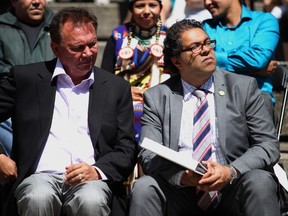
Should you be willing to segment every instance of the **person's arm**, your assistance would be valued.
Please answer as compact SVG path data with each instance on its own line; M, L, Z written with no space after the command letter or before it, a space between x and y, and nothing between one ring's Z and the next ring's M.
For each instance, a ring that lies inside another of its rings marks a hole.
M243 114L246 118L246 123L249 136L249 144L243 143L243 145L249 145L249 148L240 156L234 160L231 164L239 173L241 175L246 172L254 169L258 169L271 170L280 158L279 147L279 143L277 139L275 128L272 120L269 116L269 114L263 100L262 96L255 79L249 79L250 81L246 85L241 88L245 89L245 95L241 94L240 98L245 101L245 109Z
M14 96L16 91L16 87L14 76L14 72L12 69L11 71L8 75L7 78L1 80L0 83L0 122L2 122L8 119L11 115L12 111L14 107ZM7 156L4 148L0 143L0 180L4 181L5 182L10 182L14 181L17 177L18 176L17 172L17 168L16 164L11 158Z
M166 111L163 107L167 106L164 104L169 104L170 102L167 95L163 95L160 89L158 87L156 92L155 88L146 90L144 94L144 110L143 115L141 119L141 130L140 147L144 138L146 137L160 144L167 146L171 143L164 143L164 125L168 127L169 123L164 116L165 115L169 116ZM168 181L174 176L182 170L183 171L186 169L170 161L165 159L146 149L142 149L139 155L139 160L142 168L145 174L158 174ZM151 90L154 92L151 94ZM169 167L169 169L166 168Z
M131 90L129 83L120 77L113 76L115 80L120 82L110 82L107 87L107 91L108 91L104 109L101 118L101 131L97 138L97 147L96 152L100 152L96 157L96 162L93 166L99 168L105 175L109 181L121 181L126 180L133 170L136 163L137 156L135 135L134 128L134 117L132 101ZM91 132L92 140L94 135Z
M279 38L279 25L277 20L272 14L266 13L262 17L256 33L252 38L252 34L250 40L246 42L251 44L248 46L240 46L239 48L232 50L228 52L217 49L216 54L217 59L217 63L220 68L224 68L230 71L235 72L233 71L242 72L257 71L267 67L268 63L272 60L274 52L277 46Z
M103 54L102 62L101 67L103 69L108 71L112 73L114 73L115 59L114 55L115 49L115 45L114 40L112 35L108 40L105 47Z
M0 83L0 122L3 122L11 117L13 111L15 107L14 108L15 103L16 87L16 83L14 75L14 69L13 66L11 70L7 75L7 77L1 80ZM0 148L0 152L1 154L1 150Z
M17 171L17 167L15 162L4 154L2 153L0 153L0 180L6 182L13 182L17 177L18 176ZM1 150L1 145L0 147L0 152Z
M8 60L5 60L4 55L4 53L1 47L0 48L0 82L3 78L7 77L8 74L11 69L12 66L6 61Z
M225 153L228 160L228 165L221 165L213 161L203 162L208 167L208 171L210 166L212 171L211 176L204 176L199 182L198 186L201 190L208 191L220 190L233 181L233 174L236 178L249 171L256 169L271 170L280 157L279 149L279 143L277 139L273 122L268 113L256 81L254 78L246 78L231 88L231 97L237 97L238 102L231 100L227 103L232 103L230 107L237 107L238 111L243 114L233 119L227 119L225 125L230 129L225 130L226 136L226 144L221 143L222 147L226 149ZM186 171L182 179L182 184L187 185L192 185L197 183L193 177L193 174ZM226 118L230 115L228 109ZM223 134L223 131L219 131L219 134ZM238 80L241 80L240 75ZM236 91L241 90L241 93Z
M275 73L278 66L278 62L279 61L273 60L269 62L268 66L261 70L257 71L253 73L253 71L251 74L262 76L267 76L265 77L271 76Z

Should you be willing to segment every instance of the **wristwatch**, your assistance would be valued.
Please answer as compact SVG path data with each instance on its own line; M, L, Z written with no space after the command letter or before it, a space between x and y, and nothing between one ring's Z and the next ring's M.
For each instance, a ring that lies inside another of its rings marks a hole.
M238 178L237 173L234 167L230 165L228 166L231 172L231 177L230 184L234 184L232 183Z

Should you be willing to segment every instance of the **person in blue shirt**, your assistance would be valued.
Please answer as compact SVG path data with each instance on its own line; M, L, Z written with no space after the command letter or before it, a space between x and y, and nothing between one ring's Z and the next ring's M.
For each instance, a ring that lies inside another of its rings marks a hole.
M255 77L262 92L267 106L275 124L277 121L277 116L274 108L275 100L273 93L273 73L275 72L277 65L277 61L273 61L273 57L279 40L279 25L277 20L273 15L259 11L250 11L241 0L204 0L205 7L211 14L213 18L203 21L204 28L211 39L216 40L216 46L215 51L217 59L217 65L218 67L232 72L244 74Z

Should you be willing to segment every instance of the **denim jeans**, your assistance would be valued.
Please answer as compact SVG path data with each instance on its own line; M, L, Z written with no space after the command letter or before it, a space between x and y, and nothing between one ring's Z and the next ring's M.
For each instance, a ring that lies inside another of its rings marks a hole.
M1 144L4 148L6 152L7 156L10 156L12 147L12 124L11 119L9 119L1 123L0 124L0 146Z

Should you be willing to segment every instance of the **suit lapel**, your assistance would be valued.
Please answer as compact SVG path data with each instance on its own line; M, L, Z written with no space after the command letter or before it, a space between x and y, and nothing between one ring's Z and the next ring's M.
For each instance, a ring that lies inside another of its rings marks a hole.
M180 79L174 81L171 86L172 93L171 96L170 104L171 112L171 127L169 132L170 142L170 146L173 150L178 151L178 145L180 133L180 129L182 113L183 103L183 92L182 85Z
M223 77L226 76L219 76L220 71L216 70L214 73L214 77L215 97L215 109L217 120L216 125L216 129L218 125L218 136L217 138L219 142L222 147L222 149L224 149L226 145L226 102L227 104L226 97L226 88Z
M36 85L37 85L37 95L39 103L40 128L41 137L43 137L43 139L46 139L50 129L53 115L55 99L56 89L56 79L51 82L53 72L56 64L56 60L51 62L46 63L45 67L41 68L39 68L38 78L39 80ZM42 140L39 144L43 144Z
M96 67L94 70L94 76L95 80L93 85L91 85L90 90L89 99L88 118L88 122L91 138L94 148L95 148L97 138L99 134L102 122L102 116L103 110L105 106L105 102L107 99L107 79L104 79L100 72Z

